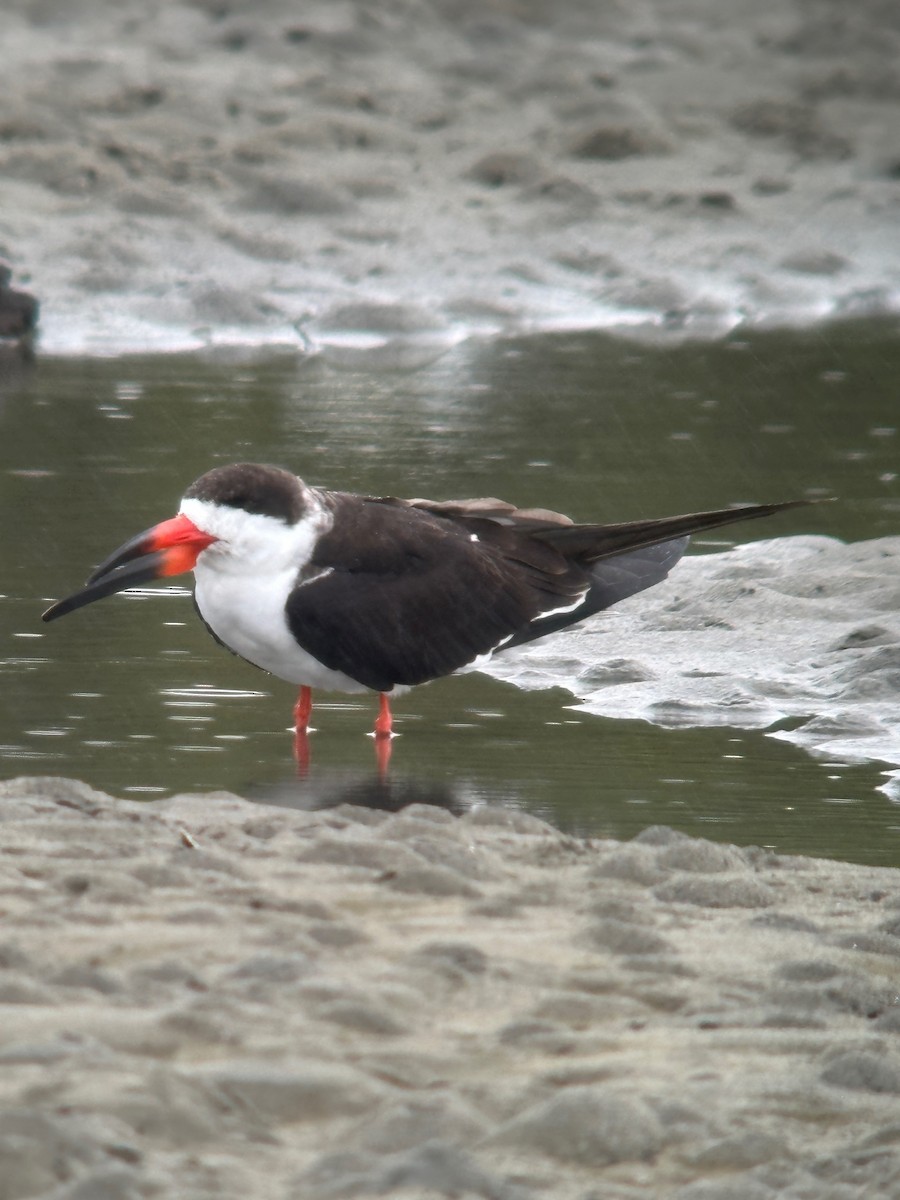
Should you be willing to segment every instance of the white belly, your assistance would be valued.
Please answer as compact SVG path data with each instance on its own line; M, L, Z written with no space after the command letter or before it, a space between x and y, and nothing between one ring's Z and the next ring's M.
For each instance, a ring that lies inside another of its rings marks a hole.
M320 689L359 693L371 690L341 672L332 670L320 663L297 644L288 627L284 607L285 599L296 575L295 570L262 578L205 569L199 560L195 569L197 606L203 618L221 641L244 659L288 682Z

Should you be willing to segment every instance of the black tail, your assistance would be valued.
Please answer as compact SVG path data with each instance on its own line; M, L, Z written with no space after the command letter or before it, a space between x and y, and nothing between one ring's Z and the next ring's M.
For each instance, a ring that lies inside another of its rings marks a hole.
M810 499L761 505L746 505L725 509L663 518L606 525L579 524L566 526L549 525L532 533L533 537L557 549L567 557L591 563L642 548L652 546L741 521L763 517L816 502Z

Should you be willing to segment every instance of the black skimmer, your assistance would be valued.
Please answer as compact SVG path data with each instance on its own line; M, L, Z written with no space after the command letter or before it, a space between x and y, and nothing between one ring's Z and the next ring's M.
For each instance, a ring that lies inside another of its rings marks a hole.
M83 589L49 607L42 616L48 622L96 600L154 579L194 570L196 608L213 637L237 655L302 689L293 714L298 734L305 734L311 711L311 688L381 695L375 738L388 739L392 729L389 694L484 663L491 655L558 631L664 579L684 552L690 534L782 511L807 501L755 505L621 524L576 524L567 517L544 509L521 509L493 498L441 502L366 496L315 488L277 466L242 463L214 468L188 487L177 515L130 539L96 569Z

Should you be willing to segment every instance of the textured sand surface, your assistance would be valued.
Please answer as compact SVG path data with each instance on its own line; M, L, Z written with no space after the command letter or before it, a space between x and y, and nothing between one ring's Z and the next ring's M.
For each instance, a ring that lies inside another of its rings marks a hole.
M890 0L760 0L668 0L543 3L538 0L324 0L300 5L293 0L6 0L3 6L3 88L0 97L0 249L42 301L43 349L73 352L182 347L221 341L374 352L388 365L410 365L469 335L565 326L639 327L665 336L715 335L741 321L777 323L898 308L900 124L900 8Z
M319 815L267 808L222 793L149 805L116 800L66 779L21 779L1 786L3 936L0 949L0 1189L3 1200L124 1200L147 1196L319 1200L368 1196L681 1200L871 1200L900 1192L900 873L714 844L654 827L629 844L572 839L524 813L484 808L459 819L420 805L393 816L350 807Z

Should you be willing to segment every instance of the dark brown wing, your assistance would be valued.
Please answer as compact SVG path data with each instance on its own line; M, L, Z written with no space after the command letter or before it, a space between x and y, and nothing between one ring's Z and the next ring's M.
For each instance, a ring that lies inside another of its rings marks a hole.
M320 539L312 561L289 598L286 611L290 630L301 646L330 669L339 670L368 687L384 691L449 674L501 645L545 612L573 606L590 586L589 572L556 549L482 516L438 516L405 502L332 494L329 501L335 509L335 527Z

